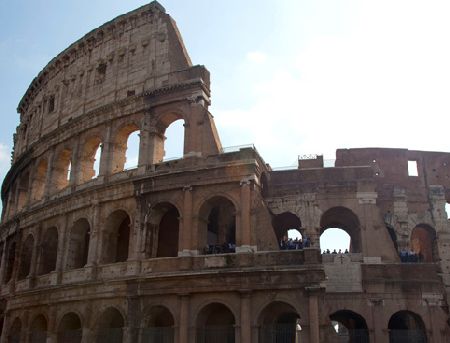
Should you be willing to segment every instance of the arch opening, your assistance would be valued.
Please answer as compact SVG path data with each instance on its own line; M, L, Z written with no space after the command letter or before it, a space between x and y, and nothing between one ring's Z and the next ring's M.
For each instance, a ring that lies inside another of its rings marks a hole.
M113 158L112 169L112 173L116 173L124 171L126 169L130 169L135 168L138 164L139 154L140 138L140 134L139 127L134 124L129 124L119 129L115 137L112 154Z
M276 301L278 302L273 302L265 307L260 314L258 322L260 327L259 330L259 335L258 343L271 343L276 342L282 343L301 342L301 332L300 317L294 308L290 305L286 303Z
M25 207L27 203L29 191L30 191L29 186L29 173L28 171L21 175L18 186L18 192L17 207L17 211L19 211Z
M46 318L42 315L38 315L38 316L34 318L30 326L29 338L29 342L32 343L46 343L47 337L47 322Z
M178 256L179 246L179 213L176 207L169 203L161 203L153 207L146 218L147 223L146 238L146 258L155 257L174 257Z
M79 177L80 183L84 183L99 176L99 164L101 156L102 144L102 140L98 137L90 137L84 145L80 160L80 164Z
M22 280L29 276L31 267L32 254L34 245L34 239L33 237L30 233L22 245L20 257L20 261L18 275L18 280Z
M320 246L324 253L328 254L332 254L349 253L351 250L351 238L349 234L345 230L338 228L331 228L324 230L320 237Z
M88 259L89 246L90 236L90 226L88 221L84 218L83 218L76 221L73 226L70 232L69 244L67 254L66 268L70 270L84 267L87 263Z
M11 279L13 274L15 257L16 251L16 243L14 242L10 242L7 246L6 253L5 270L4 279L4 283L8 283Z
M72 312L64 315L60 322L59 326L57 331L58 343L81 343L82 337L82 330L81 321L78 315Z
M97 326L96 343L121 343L123 339L124 318L120 312L116 309L111 307L105 310L102 314L98 322Z
M42 199L44 195L46 180L48 168L48 164L46 159L42 159L39 163L37 167L35 172L34 177L31 193L32 193L32 200L34 201L38 201Z
M8 333L8 343L20 343L21 339L22 324L20 319L18 318L16 318L13 322Z
M236 243L236 210L234 205L231 201L224 197L219 196L208 200L200 207L199 232L200 246L205 247L204 253L208 254L235 253Z
M330 319L336 336L339 337L339 341L351 343L369 343L369 334L367 324L364 318L360 315L352 311L348 310L340 310L330 315Z
M290 212L283 212L283 213L273 216L272 221L272 225L279 244L280 250L292 250L301 249L304 247L310 247L310 242L307 238L303 239L302 231L301 222L300 218L294 214Z
M103 246L102 263L114 263L127 261L129 249L130 229L131 221L129 216L124 210L118 210L109 215L106 221L106 225L103 234Z
M437 260L437 249L436 232L433 228L428 225L420 224L415 227L412 231L410 239L410 249L415 257L415 261L411 262L420 262L431 263Z
M150 309L149 314L147 320L146 327L142 329L142 338L143 342L149 342L174 343L174 319L171 313L166 307L162 306L155 306Z
M320 221L321 231L321 239L320 237L321 250L325 250L330 249L330 251L334 251L334 249L341 249L341 252L345 252L345 248L351 253L358 253L362 252L360 228L360 223L358 218L354 212L347 208L343 207L333 207L325 212L322 216ZM331 232L336 234L339 233L338 237L341 245L339 247L334 243L332 239L324 239L328 237L323 235L327 230L329 236ZM343 231L348 235L346 235L340 231L328 231L331 229L338 229ZM328 246L325 249L324 246Z
M235 317L228 307L219 303L211 303L203 308L199 313L197 317L196 324L197 331L196 334L196 343L235 343Z
M58 232L56 227L52 227L47 229L43 237L41 251L41 256L39 268L38 275L44 275L56 270L57 255L58 245Z
M420 316L412 312L408 311L398 311L390 318L388 326L390 343L401 343L405 342L412 343L427 343L427 338L425 328L423 321Z
M54 163L53 169L52 178L51 177L53 187L52 188L56 191L61 190L68 186L71 178L72 170L72 163L71 159L72 151L69 149L64 149L58 154L56 159Z
M179 138L184 136L184 119L177 119L170 123L169 126L165 129L164 136L164 140L163 161L181 158L183 157L184 149L184 139Z

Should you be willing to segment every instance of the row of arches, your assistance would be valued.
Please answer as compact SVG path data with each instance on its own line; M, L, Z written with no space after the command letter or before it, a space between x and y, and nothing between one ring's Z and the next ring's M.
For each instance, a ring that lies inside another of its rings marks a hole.
M140 123L133 122L122 125L112 134L113 138L108 138L105 132L98 130L89 135L85 135L80 143L73 144L67 143L57 147L53 155L47 154L37 160L34 167L22 172L9 193L7 208L8 215L12 215L24 208L27 204L42 200L46 194L51 194L62 190L71 185L83 184L102 175L113 174L137 167L141 152L140 148ZM154 151L152 151L154 162L161 162L167 158L183 156L183 139L179 138L183 136L183 120L181 116L170 115L170 119L162 120L154 137Z
M96 319L93 326L83 322L80 315L75 312L68 312L63 315L58 322L54 333L49 332L47 317L43 314L39 314L33 317L26 331L27 341L33 343L45 343L49 334L56 334L56 342L73 343L82 342L83 336L90 335L86 340L100 343L107 342L120 343L127 340L124 336L133 337L140 342L149 342L172 343L176 341L177 329L180 325L167 307L157 305L144 312L138 328L130 329L124 314L115 307L107 307ZM293 306L287 303L279 301L274 301L266 306L259 315L257 321L258 343L297 343L306 342L302 333L301 318ZM196 343L235 343L237 334L237 324L235 316L228 306L219 302L214 302L206 305L196 314L194 333ZM354 343L370 343L369 330L365 319L359 314L350 310L338 310L329 316L331 323L331 334L327 334L327 340ZM403 310L395 313L391 316L387 325L390 343L427 343L426 329L421 316L411 311ZM12 321L8 331L8 342L20 342L24 337L22 323L18 317Z
M4 283L9 282L13 275L16 257L18 254L17 269L17 280L22 280L32 275L39 276L56 271L59 258L62 270L71 270L85 267L89 262L103 264L126 262L130 257L130 251L133 247L132 239L134 227L134 219L125 209L117 209L110 213L105 219L100 231L100 245L92 241L93 227L87 217L82 217L76 220L67 230L64 248L59 246L62 232L56 226L52 226L30 232L22 238L20 246L16 247L17 241L12 239L0 246L0 257L3 253L3 247L6 247L6 253L3 278ZM176 206L168 202L161 202L151 207L143 221L144 231L141 244L143 244L143 258L177 257L180 250L180 212ZM236 206L230 199L220 196L214 196L204 202L199 211L198 232L199 246L236 246ZM204 248L199 253L207 253L208 249ZM141 249L135 246L135 250Z

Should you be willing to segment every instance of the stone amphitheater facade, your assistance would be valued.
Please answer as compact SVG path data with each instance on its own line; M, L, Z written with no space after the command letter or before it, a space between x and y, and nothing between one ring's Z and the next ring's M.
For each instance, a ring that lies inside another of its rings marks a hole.
M337 150L335 167L324 167L322 156L301 157L297 169L273 171L252 146L223 150L210 111L210 75L205 67L192 65L174 21L156 1L110 21L86 35L58 55L34 79L19 104L20 122L15 136L12 165L2 185L3 212L0 227L0 342L199 342L261 342L449 342L450 228L445 206L450 200L450 153L371 148ZM341 228L351 236L351 249L349 254L320 254L320 235L329 228ZM176 120L184 120L184 151L182 159L164 161L165 130ZM303 249L280 250L280 242L289 229L296 229L312 243ZM131 133L140 132L138 166L125 169L127 141ZM420 259L406 264L398 252L407 248L414 251ZM100 148L99 173L94 172L95 155ZM408 162L417 168L417 174L408 175Z

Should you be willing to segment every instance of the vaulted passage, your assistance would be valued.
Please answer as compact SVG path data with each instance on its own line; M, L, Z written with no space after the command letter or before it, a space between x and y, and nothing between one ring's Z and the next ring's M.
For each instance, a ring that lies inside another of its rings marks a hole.
M52 182L52 189L56 191L61 190L69 185L69 181L71 176L72 163L71 160L72 156L72 151L68 149L63 149L56 157L53 167L51 180Z
M123 341L123 337L124 319L121 314L117 309L110 307L103 312L97 324L96 343L120 343Z
M30 325L29 340L30 343L46 343L47 337L47 322L46 318L42 315L38 315L38 316L34 318Z
M233 314L228 307L219 303L212 303L203 308L198 315L196 323L197 330L196 343L235 343L235 319Z
M5 267L4 282L4 283L8 283L12 277L13 273L15 257L16 249L16 243L12 241L7 244Z
M205 247L206 245L206 253L210 254L223 253L229 253L234 252L236 243L236 211L235 207L231 201L223 197L214 197L203 204L200 210L199 231L200 246Z
M139 152L139 127L134 124L130 124L122 127L118 130L114 139L112 155L113 156L112 165L112 172L115 173L123 171L125 169L133 168L137 166L138 162Z
M58 343L81 343L82 337L82 328L81 321L78 315L74 313L68 313L64 315L59 324L57 332L57 339Z
M388 326L389 332L390 343L427 343L427 338L425 328L423 321L420 316L412 312L408 311L399 311L390 318Z
M168 309L162 306L155 306L150 309L146 323L146 326L142 330L142 342L174 343L174 320L172 315Z
M340 310L330 315L330 319L337 337L339 338L339 341L351 343L369 343L369 334L367 325L365 319L360 315L352 311L348 310Z
M39 163L36 170L35 170L33 179L31 192L32 196L32 200L35 201L41 200L43 198L45 189L47 172L48 170L48 164L46 159L42 159Z
M90 235L90 227L89 222L83 218L76 221L70 231L69 243L68 247L66 268L70 270L84 267L86 265L88 256Z
M18 274L18 280L20 280L24 279L29 275L31 266L32 255L34 244L34 239L32 235L28 235L25 241L23 242L20 257L20 262Z
M42 242L42 246L40 262L38 273L40 275L47 274L51 272L56 270L57 255L58 243L58 233L56 227L51 227L46 230L43 236Z
M90 137L86 142L83 147L79 162L79 176L78 178L80 183L86 182L98 176L99 171L98 164L96 159L100 159L101 145L101 139L98 137Z
M122 210L114 211L108 218L103 232L103 239L102 262L107 263L125 262L128 258L129 241L131 220L128 214Z
M20 319L18 318L16 318L13 322L9 330L8 337L7 339L8 343L20 343L20 339L22 328L22 324Z
M279 245L280 249L284 250L301 248L303 247L303 243L301 231L301 221L299 217L294 214L290 212L285 212L274 216L272 220L272 226L274 229Z
M259 317L259 323L260 327L258 335L259 335L258 343L284 343L301 342L300 331L300 325L299 323L300 317L294 308L289 304L282 302L273 302L265 307Z

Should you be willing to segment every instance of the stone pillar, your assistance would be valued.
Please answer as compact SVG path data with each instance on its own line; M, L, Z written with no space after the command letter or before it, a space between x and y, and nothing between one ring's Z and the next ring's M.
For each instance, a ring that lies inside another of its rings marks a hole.
M193 190L192 186L186 186L182 189L184 194L183 204L182 227L180 227L179 245L179 249L178 256L188 256L192 254L192 250L193 245L191 241L192 235L192 230L195 230L192 226L192 219L193 215L192 211L193 205Z
M190 315L189 317L190 298L189 294L183 294L179 296L180 306L179 331L178 329L178 343L189 343L189 324Z
M237 242L236 252L249 252L253 251L253 247L251 245L251 212L250 214L251 206L251 189L252 185L250 180L245 179L240 182L241 190L240 200L241 204L240 211L240 222L238 227L239 229L237 233L238 240Z
M57 278L57 284L61 283L62 277L62 273L64 268L65 258L65 252L67 251L66 246L66 238L68 235L67 231L69 230L68 225L68 217L64 217L64 224L60 229L58 233L58 244L57 251L56 272L58 273Z
M3 248L2 252L0 268L0 287L3 283L4 279L5 267L7 252L7 244L6 240L1 243Z
M386 324L383 315L384 311L383 306L383 299L371 299L367 302L371 308L371 312L372 316L371 325L370 324L369 329L370 337L370 341L376 343L382 343L388 341L388 336L386 336L387 332L385 329L387 326L387 321Z
M45 179L44 194L43 199L48 198L48 197L51 193L53 190L52 176L53 172L55 153L54 149L53 149L49 152L48 156L47 167L47 171Z
M240 313L241 321L240 325L241 327L240 334L241 332L241 338L240 342L243 343L247 342L251 342L251 293L247 291L243 291L241 294L241 315Z
M90 266L95 265L99 263L100 253L98 250L99 248L99 233L100 211L100 207L98 201L93 201L91 209L92 217L92 226L90 230L89 248L87 265Z
M112 163L112 150L113 144L111 141L111 125L107 125L106 131L103 142L101 144L101 154L99 166L99 176L111 175Z
M308 293L309 305L309 343L320 343L320 320L319 315L318 296L320 287L308 287L307 289Z
M54 308L50 308L48 315L47 337L46 343L56 343L57 341L57 330L58 332L57 323L57 316L56 307L52 307Z
M82 144L78 139L77 142L73 148L72 152L71 153L71 161L70 159L71 167L70 178L69 182L69 186L75 186L80 183L79 176L80 172L81 164L79 153L80 149L80 145Z

